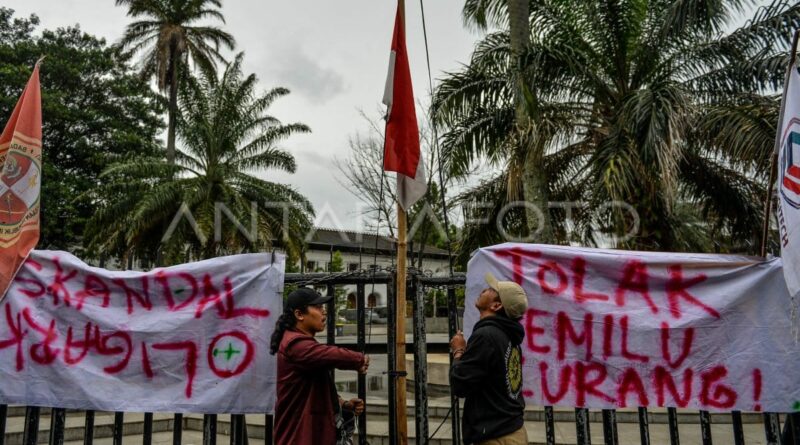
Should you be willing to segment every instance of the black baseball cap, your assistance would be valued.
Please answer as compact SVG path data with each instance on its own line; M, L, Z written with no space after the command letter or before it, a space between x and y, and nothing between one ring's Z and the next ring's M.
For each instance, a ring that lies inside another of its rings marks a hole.
M324 304L330 302L333 298L333 296L322 296L321 294L310 288L298 288L289 294L286 301L286 307L291 310L299 309L305 306Z

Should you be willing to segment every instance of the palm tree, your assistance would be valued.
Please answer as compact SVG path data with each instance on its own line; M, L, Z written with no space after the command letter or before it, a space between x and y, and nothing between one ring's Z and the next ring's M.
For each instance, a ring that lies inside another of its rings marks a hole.
M800 5L780 0L759 9L742 27L728 31L743 9L741 0L605 0L546 0L530 2L530 46L521 63L524 78L526 110L532 122L530 143L522 147L515 143L515 60L509 38L507 0L465 0L465 22L483 29L500 28L479 41L467 67L444 78L436 92L433 106L437 121L447 129L443 137L443 156L452 175L464 175L478 161L487 161L502 172L462 196L465 201L488 200L500 211L503 204L521 199L522 168L530 150L541 150L541 161L550 201L586 203L580 208L571 209L573 224L566 224L566 209L551 209L550 214L558 241L642 249L679 250L741 250L758 244L761 201L777 121L778 97L793 32L800 26ZM465 248L502 238L492 224L468 228ZM522 236L528 234L525 211L518 207L506 213L506 231Z
M165 263L182 261L187 254L194 258L207 258L223 254L270 249L276 242L292 254L300 253L304 237L310 227L313 210L307 199L288 186L256 178L253 173L267 168L295 172L296 166L293 156L275 145L292 134L309 132L308 126L297 123L285 125L266 113L274 100L289 93L285 88L276 88L260 96L255 90L257 79L251 74L243 79L240 54L227 68L219 79L211 72L197 79L189 77L179 97L179 136L185 149L176 151L176 164L171 164L161 159L134 160L113 165L103 173L106 183L98 192L99 208L89 225L89 246L102 252L118 252L152 258L155 252L161 252Z
M542 170L542 148L535 146L534 126L529 109L529 102L525 99L531 95L529 87L525 82L524 73L524 59L530 48L530 26L529 22L530 12L528 0L508 0L509 26L509 37L514 65L515 86L514 91L516 133L513 137L517 152L524 153L521 167L522 185L522 193L526 201L533 204L539 209L547 209L548 196L546 179ZM536 233L535 241L546 243L554 242L548 213L544 211L538 214L530 207L526 207L526 220L529 231Z
M119 43L119 47L133 54L143 52L141 75L146 78L155 78L161 91L169 91L168 118L167 161L174 163L177 103L177 98L182 71L190 58L200 68L206 70L213 69L216 62L224 60L219 51L222 46L232 50L235 45L234 37L226 32L213 26L195 25L195 23L206 18L215 18L224 23L224 18L217 8L221 8L221 0L116 0L116 5L128 6L128 16L141 19L128 25L124 35Z

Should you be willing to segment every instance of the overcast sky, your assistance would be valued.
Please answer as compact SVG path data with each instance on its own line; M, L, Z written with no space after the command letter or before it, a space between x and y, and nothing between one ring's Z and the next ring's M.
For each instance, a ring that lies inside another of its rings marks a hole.
M358 200L337 181L338 170L333 165L333 158L345 159L349 153L348 139L359 132L366 132L369 126L360 115L360 109L377 116L385 83L396 4L395 0L224 0L222 12L228 21L224 28L235 36L239 51L245 51L244 71L257 74L263 91L278 86L288 87L292 92L289 96L279 99L271 109L271 114L285 122L303 122L311 127L312 134L293 136L282 145L297 158L298 169L295 174L268 172L261 175L269 180L292 185L310 199L317 210L319 226L361 229ZM129 21L125 8L114 6L114 0L4 0L3 5L14 9L18 15L38 14L45 29L78 24L87 32L117 42ZM461 15L462 0L426 0L425 4L432 69L435 79L467 62L472 49L480 34L463 26ZM407 0L407 37L412 75L418 102L429 103L429 93L419 1ZM757 5L767 4L768 0L756 0ZM418 110L418 119L424 117Z
M270 113L284 122L303 122L311 127L312 134L293 136L282 145L297 157L298 169L295 174L268 172L263 175L266 179L292 185L309 198L316 208L321 226L341 225L351 229L360 228L356 218L358 200L335 179L339 173L333 165L332 159L348 157L348 139L358 132L365 132L368 127L358 110L377 113L385 84L396 5L396 1L358 0L321 1L317 0L224 0L222 10L227 22L223 27L235 37L239 51L245 51L244 71L256 73L264 90L283 85L291 90L291 95L277 100ZM4 0L3 5L14 9L18 15L38 14L42 27L51 28L79 24L84 31L117 42L129 21L124 7L116 7L113 0ZM467 61L474 43L481 35L464 28L461 18L462 0L429 0L424 3L434 77L440 77L444 71L454 70ZM429 96L422 26L419 1L407 2L407 37L416 97L427 104Z

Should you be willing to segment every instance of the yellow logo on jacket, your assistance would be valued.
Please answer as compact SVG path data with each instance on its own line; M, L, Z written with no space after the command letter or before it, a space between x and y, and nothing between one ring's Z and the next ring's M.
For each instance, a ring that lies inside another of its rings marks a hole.
M509 343L505 356L506 378L508 393L509 397L515 399L520 396L522 387L522 374L521 355L520 348L516 347Z

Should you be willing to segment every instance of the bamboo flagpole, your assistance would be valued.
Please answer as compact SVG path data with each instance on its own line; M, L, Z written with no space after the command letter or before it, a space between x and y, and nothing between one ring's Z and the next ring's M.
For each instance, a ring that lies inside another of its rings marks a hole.
M396 405L397 445L408 445L407 403L406 388L407 381L406 376L406 310L407 304L406 294L407 272L407 214L399 198L397 208L398 233L396 295L396 321L395 325L396 331L395 339L396 343L396 360L395 369L397 374L396 385ZM404 38L405 32L405 0L398 0L398 10L397 14L399 22L395 27L400 27ZM398 180L398 189L400 185Z
M395 328L395 353L394 373L389 377L396 380L396 393L394 402L397 430L396 444L405 445L409 442L406 409L405 323L406 319L407 241L407 211L427 192L427 182L420 147L419 133L405 37L405 0L398 0L398 4L391 49L389 69L383 101L387 109L383 169L397 173L397 210L398 224ZM427 438L416 438L421 444Z
M405 331L406 317L406 286L407 274L406 263L407 257L406 253L407 247L407 215L399 201L397 205L398 223L397 275L396 304L396 368L397 375L396 398L396 408L398 440L398 445L406 445L408 441L408 434L406 404L406 335Z

